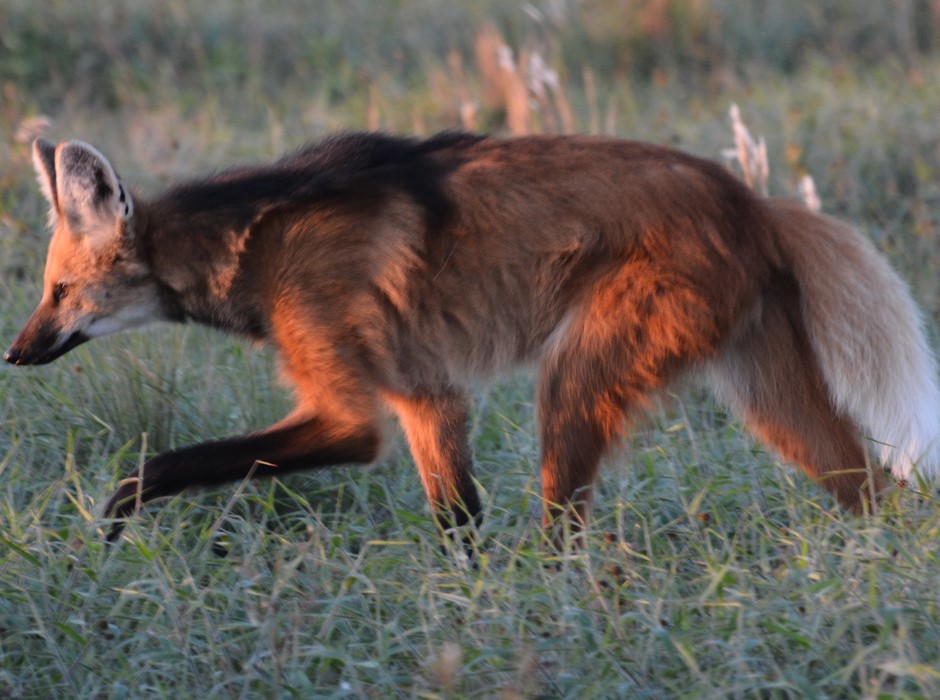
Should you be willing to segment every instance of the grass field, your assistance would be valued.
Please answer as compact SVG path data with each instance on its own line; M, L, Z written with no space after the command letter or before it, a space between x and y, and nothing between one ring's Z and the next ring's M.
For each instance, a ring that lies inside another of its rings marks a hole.
M477 396L472 433L487 516L476 568L444 555L413 466L400 438L375 468L344 468L184 495L146 510L116 547L104 547L99 510L119 479L147 453L268 425L289 408L270 353L199 327L163 327L95 341L47 367L0 371L0 698L422 697L427 698L940 698L940 516L936 488L921 483L892 497L875 517L849 517L820 489L764 451L693 382L673 396L606 462L585 551L561 556L542 544L531 378L515 377ZM717 0L605 0L520 3L350 0L316 7L297 1L82 3L7 0L0 10L0 343L9 343L38 298L45 243L45 205L33 178L28 142L35 134L91 141L109 156L125 179L146 189L230 163L265 159L335 129L374 128L410 133L465 126L493 132L570 130L605 133L674 145L716 159L733 143L727 109L736 102L752 131L768 140L771 193L793 195L800 176L812 174L825 210L852 220L875 241L909 282L935 341L940 309L940 24L927 1L860 4L843 0L782 4ZM512 49L513 67L495 61L502 43Z

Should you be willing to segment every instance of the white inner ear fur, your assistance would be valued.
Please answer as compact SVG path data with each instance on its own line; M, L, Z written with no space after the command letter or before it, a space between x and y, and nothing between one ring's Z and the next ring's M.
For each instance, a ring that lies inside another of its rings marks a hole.
M50 229L54 229L58 218L59 205L57 199L55 181L55 167L54 163L55 151L55 145L38 137L33 143L32 152L33 164L39 186L45 198L49 204L48 225Z
M122 233L124 222L133 215L133 205L130 195L121 184L113 168L104 156L90 145L76 140L59 144L55 153L55 188L57 192L60 214L64 216L72 232L82 237L90 248L97 249L112 242Z

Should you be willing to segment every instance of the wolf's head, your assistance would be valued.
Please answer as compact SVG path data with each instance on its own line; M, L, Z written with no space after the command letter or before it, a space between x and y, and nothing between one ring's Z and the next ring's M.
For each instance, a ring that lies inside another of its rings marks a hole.
M53 232L49 247L43 282L43 294L38 306L4 356L7 362L19 365L47 363L92 338L160 319L159 286L145 263L141 261L135 241L134 203L109 162L93 147L78 141L63 142L57 146L39 138L33 145L33 161L41 188L50 206L49 222Z

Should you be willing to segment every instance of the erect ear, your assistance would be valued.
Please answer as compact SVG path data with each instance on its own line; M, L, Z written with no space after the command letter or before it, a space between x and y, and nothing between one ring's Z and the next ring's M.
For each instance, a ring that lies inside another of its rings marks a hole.
M104 156L90 145L77 141L70 141L59 144L55 151L54 161L55 187L60 212L66 219L72 232L84 237L93 248L98 248L116 239L124 231L124 222L133 215L133 205L129 195L121 184L113 168Z
M55 145L44 139L38 138L33 141L32 154L34 167L40 187L50 206L50 217L57 215L59 208L56 191L55 158Z

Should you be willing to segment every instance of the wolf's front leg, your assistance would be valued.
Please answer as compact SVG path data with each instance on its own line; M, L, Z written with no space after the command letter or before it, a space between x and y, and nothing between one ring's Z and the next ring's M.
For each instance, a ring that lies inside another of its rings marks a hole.
M329 421L319 416L292 416L266 430L251 434L203 443L157 455L124 480L109 500L104 511L105 517L124 518L134 514L142 503L158 498L175 494L191 486L212 486L246 478L255 467L254 476L273 476L296 470L350 463L369 463L378 457L380 445L380 430L374 425L348 426ZM107 537L108 541L116 541L123 528L123 524L119 519L112 527Z

